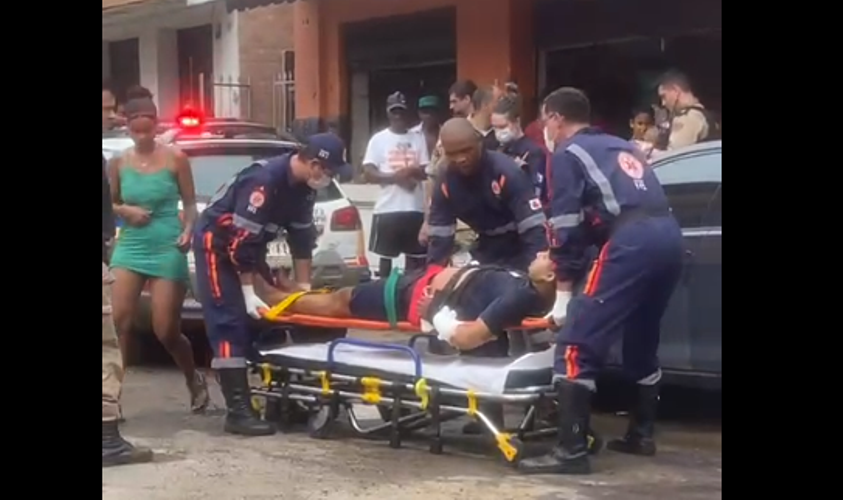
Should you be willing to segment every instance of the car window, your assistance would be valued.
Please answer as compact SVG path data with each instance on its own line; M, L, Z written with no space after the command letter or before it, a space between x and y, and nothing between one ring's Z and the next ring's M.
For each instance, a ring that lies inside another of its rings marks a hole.
M718 199L717 194L722 181L722 154L721 150L691 154L669 159L662 163L658 162L654 165L656 175L659 179L668 198L675 217L683 228L692 228L713 225L708 214L713 208ZM720 223L719 216L716 224Z
M190 159L193 174L196 193L199 199L208 199L214 195L220 187L240 171L256 161L262 159L280 155L291 151L289 148L265 147L240 147L232 148L222 147L200 148L187 148L183 150ZM343 196L334 183L318 191L316 201L321 202L339 199Z

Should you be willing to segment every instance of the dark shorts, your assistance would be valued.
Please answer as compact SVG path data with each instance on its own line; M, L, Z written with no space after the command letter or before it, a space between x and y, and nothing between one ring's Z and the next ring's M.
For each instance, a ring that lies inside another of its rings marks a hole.
M379 279L357 285L353 288L349 306L349 310L354 318L378 321L388 321L384 296L387 279ZM423 276L424 270L406 273L400 277L396 286L397 296L396 304L398 321L407 321L410 300L414 284Z
M414 257L424 257L427 249L418 242L418 236L424 221L424 214L420 212L394 212L373 215L369 246L371 251L383 257L394 258L402 254Z

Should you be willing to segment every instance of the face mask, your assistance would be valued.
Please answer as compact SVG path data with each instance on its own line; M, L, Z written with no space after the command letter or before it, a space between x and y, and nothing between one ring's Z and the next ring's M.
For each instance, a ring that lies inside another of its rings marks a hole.
M315 180L310 178L307 182L308 185L311 189L318 190L325 188L331 183L331 178L326 176L322 176L321 178Z
M546 148L550 151L553 152L555 148L555 144L553 138L551 138L549 131L547 127L544 127L543 132L544 140Z
M514 138L514 134L511 129L507 128L505 129L495 129L495 136L498 142L505 144L511 142Z

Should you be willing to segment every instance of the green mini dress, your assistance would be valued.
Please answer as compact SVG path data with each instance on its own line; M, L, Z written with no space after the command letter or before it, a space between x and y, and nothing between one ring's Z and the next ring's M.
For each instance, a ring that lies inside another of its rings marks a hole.
M168 167L152 173L142 173L127 164L122 164L119 174L121 198L125 204L141 207L149 210L151 214L149 223L141 227L133 227L123 221L111 259L111 267L126 269L151 278L159 278L179 282L189 282L187 256L177 248L177 240L183 230L179 215L179 207L180 195L177 181L172 171Z

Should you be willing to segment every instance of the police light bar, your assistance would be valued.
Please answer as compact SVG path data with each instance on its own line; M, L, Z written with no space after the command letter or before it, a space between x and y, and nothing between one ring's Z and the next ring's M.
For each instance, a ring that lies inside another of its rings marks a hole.
M200 123L198 118L194 117L182 117L180 121L181 126L186 128L199 126Z
M190 111L186 111L181 114L177 119L178 125L183 128L195 128L201 126L202 122L201 118L196 114Z

